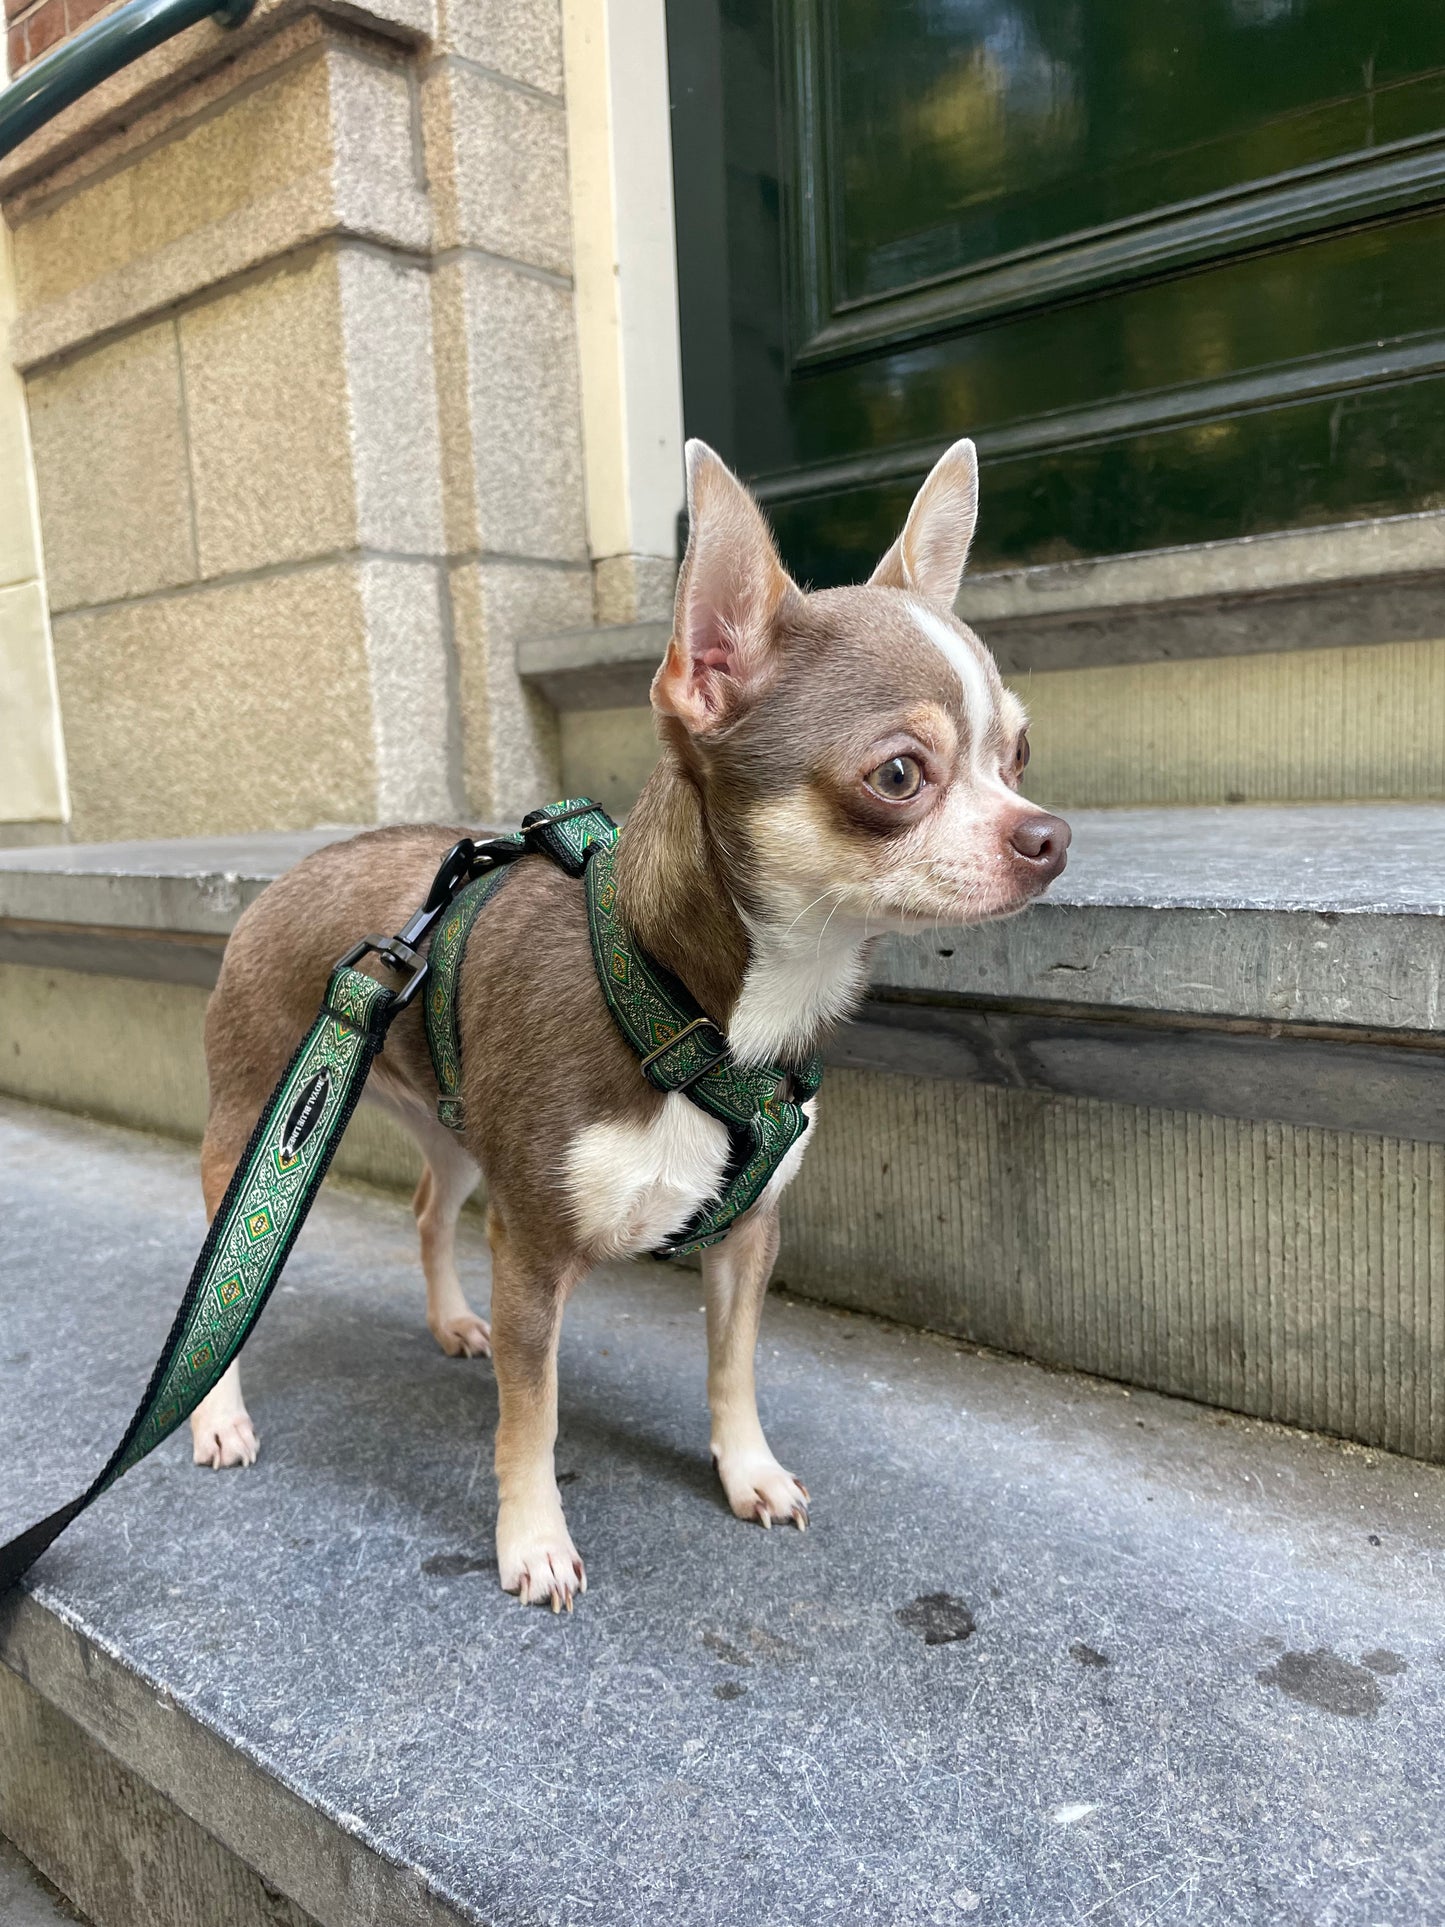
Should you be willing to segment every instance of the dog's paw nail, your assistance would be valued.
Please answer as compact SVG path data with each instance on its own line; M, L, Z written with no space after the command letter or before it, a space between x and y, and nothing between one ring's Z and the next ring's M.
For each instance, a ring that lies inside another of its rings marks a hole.
M766 1503L760 1502L758 1508L758 1519L764 1529L771 1530L772 1520L771 1515Z
M430 1325L433 1334L444 1353L451 1357L491 1357L490 1330L487 1322L470 1313Z
M806 1506L798 1505L793 1508L792 1517L793 1522L800 1532L806 1532L808 1525L808 1512Z
M809 1501L811 1496L807 1487L793 1475L789 1475L793 1481L805 1502Z

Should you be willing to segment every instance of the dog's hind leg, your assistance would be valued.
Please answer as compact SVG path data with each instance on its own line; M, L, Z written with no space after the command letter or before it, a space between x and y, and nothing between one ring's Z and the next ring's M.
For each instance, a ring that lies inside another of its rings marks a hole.
M233 1362L190 1416L194 1463L216 1469L254 1464L258 1453L258 1441L243 1399L238 1362ZM213 1108L202 1145L201 1170L203 1194L208 1220L214 1217L249 1138L251 1121L235 1106Z
M449 1356L489 1356L491 1349L489 1325L469 1306L456 1268L456 1229L461 1208L480 1180L478 1165L460 1143L442 1124L409 1116L406 1120L421 1144L427 1163L413 1199L427 1292L427 1324L440 1346Z
M432 1104L420 1092L403 1084L384 1063L379 1064L366 1094L367 1101L386 1111L413 1136L424 1157L424 1168L412 1200L427 1291L427 1325L443 1351L454 1358L491 1355L489 1323L473 1311L463 1291L456 1264L456 1231L460 1210L479 1182L480 1168L457 1136L438 1121Z
M765 1202L739 1220L722 1243L702 1251L708 1339L708 1395L712 1418L712 1456L735 1515L767 1525L790 1520L801 1529L807 1528L809 1495L805 1486L779 1464L768 1445L756 1408L754 1357L763 1304L778 1245L777 1207Z

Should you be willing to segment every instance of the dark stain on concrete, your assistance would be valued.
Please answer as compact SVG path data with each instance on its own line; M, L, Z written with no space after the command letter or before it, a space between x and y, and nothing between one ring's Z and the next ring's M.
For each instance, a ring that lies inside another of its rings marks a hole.
M745 1696L747 1689L739 1681L727 1680L715 1686L713 1690L714 1696L723 1701L735 1701Z
M1385 1698L1374 1673L1339 1656L1327 1648L1319 1648L1309 1652L1287 1651L1270 1667L1256 1673L1259 1683L1273 1685L1292 1698L1327 1712L1347 1717L1374 1718Z
M473 1573L492 1572L496 1570L495 1558L471 1556L459 1553L434 1555L422 1561L420 1569L424 1575L436 1577L454 1577Z
M1389 1676L1401 1674L1407 1670L1407 1663L1402 1656L1390 1649L1378 1648L1361 1655L1361 1664L1378 1675Z
M1081 1665L1090 1668L1099 1669L1107 1667L1110 1663L1107 1657L1091 1646L1081 1641L1076 1641L1069 1648L1071 1657Z
M974 1614L962 1600L944 1591L919 1596L895 1612L895 1618L906 1628L921 1635L926 1645L934 1646L968 1639L977 1630Z
M723 1662L736 1667L752 1667L753 1658L747 1653L720 1634L713 1632L703 1632L702 1642L706 1649Z

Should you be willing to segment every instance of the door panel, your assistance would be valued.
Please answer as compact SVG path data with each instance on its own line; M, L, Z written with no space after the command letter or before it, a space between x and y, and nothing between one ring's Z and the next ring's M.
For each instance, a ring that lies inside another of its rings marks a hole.
M979 562L1034 560L1138 548L1432 505L1443 498L1438 451L1445 422L1445 332L1438 295L1445 252L1445 24L1429 0L965 0L676 0L671 19L685 394L689 430L709 438L759 486L796 566L817 583L849 578L884 546L928 461L959 432L976 433L986 468Z

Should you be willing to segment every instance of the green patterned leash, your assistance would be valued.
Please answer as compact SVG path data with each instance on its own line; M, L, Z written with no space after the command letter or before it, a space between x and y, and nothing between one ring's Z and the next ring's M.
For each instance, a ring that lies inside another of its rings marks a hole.
M465 838L447 853L424 904L394 938L369 937L359 944L333 969L318 1017L291 1060L253 1132L208 1232L146 1392L115 1451L89 1488L0 1548L0 1593L8 1591L72 1520L189 1417L239 1353L273 1290L324 1178L391 1023L421 989L429 965L416 949L478 869L488 874L534 847L526 836L508 836L479 844ZM397 991L353 967L370 951L407 979Z

